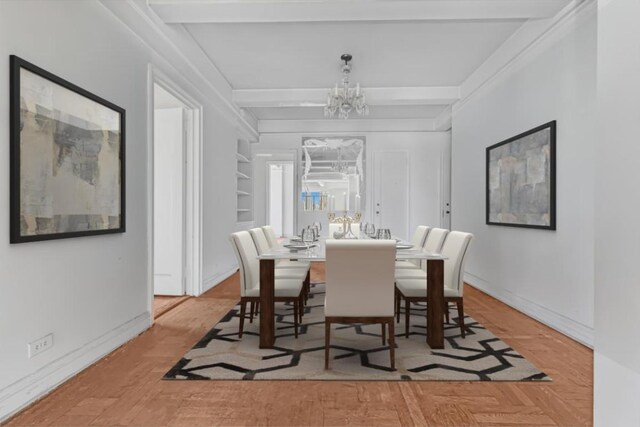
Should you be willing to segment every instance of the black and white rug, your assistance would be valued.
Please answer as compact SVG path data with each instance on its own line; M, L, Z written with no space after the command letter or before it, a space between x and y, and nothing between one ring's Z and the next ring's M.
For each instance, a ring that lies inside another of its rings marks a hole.
M388 346L381 345L381 325L333 325L332 329L330 370L324 370L324 285L313 286L297 340L293 333L293 309L290 305L276 304L276 343L274 349L260 349L258 345L258 320L254 318L253 324L246 320L242 339L238 339L239 305L235 307L212 329L165 375L164 379L209 380L432 380L469 381L550 381L548 376L469 316L465 316L466 338L461 338L455 310L451 310L451 323L445 326L445 349L431 350L426 343L426 319L424 306L413 306L410 321L410 338L404 338L404 314L396 325L396 370L390 370Z

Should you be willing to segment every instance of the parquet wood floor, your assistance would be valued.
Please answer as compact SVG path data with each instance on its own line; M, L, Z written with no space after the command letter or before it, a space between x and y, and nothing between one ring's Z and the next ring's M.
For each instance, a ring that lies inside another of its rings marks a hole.
M186 296L162 296L155 295L153 303L153 309L154 319L158 318L178 305L185 301L190 297Z
M465 288L465 308L470 314L552 377L552 383L486 382L394 382L202 381L161 381L163 374L220 318L240 299L237 274L199 298L191 298L162 316L152 328L104 358L7 422L9 426L43 425L62 426L188 426L271 425L294 426L310 425L395 426L427 425L432 426L583 426L592 424L592 351L473 288ZM316 265L312 280L321 280L323 273L322 265Z

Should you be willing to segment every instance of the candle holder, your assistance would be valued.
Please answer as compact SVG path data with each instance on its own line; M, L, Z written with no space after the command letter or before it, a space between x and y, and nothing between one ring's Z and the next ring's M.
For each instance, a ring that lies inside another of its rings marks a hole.
M342 216L336 216L335 212L329 212L328 217L330 223L336 223L341 224L344 231L343 239L357 239L358 237L351 231L351 226L353 222L359 223L362 217L361 212L354 212L353 216L349 216L348 211L345 210Z

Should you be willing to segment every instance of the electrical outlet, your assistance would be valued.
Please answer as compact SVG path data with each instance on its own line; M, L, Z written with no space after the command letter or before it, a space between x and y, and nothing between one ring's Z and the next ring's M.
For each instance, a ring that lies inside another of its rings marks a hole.
M45 336L28 344L28 358L31 358L49 349L53 346L53 334L49 334Z

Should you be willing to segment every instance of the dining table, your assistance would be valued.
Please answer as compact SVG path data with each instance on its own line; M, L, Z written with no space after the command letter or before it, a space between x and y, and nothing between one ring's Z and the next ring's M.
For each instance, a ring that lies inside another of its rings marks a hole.
M326 237L320 237L316 242L298 250L292 250L284 246L289 243L289 239L285 239L281 244L258 256L260 267L260 348L273 348L276 340L274 296L275 276L275 267L278 260L294 260L312 262L326 261ZM427 296L427 311L426 340L429 347L433 349L444 349L444 311L445 307L444 292L444 262L447 258L440 254L426 251L422 248L411 247L407 249L396 249L396 260L424 260L427 264L426 292ZM412 246L400 241L398 247L405 247ZM295 242L300 246L300 242Z

